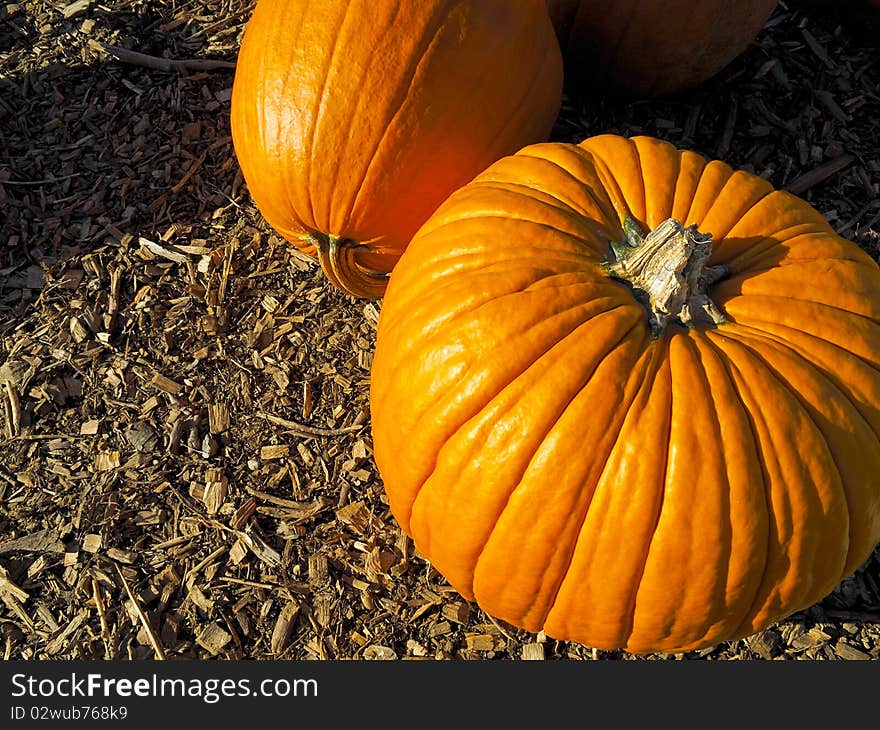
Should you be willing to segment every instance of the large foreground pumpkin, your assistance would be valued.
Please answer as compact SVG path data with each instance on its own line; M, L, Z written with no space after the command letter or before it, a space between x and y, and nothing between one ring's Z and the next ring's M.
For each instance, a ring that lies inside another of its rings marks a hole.
M646 97L667 94L697 85L715 75L743 52L765 24L777 4L777 0L546 0L566 58L566 75L575 83L623 95Z
M417 229L447 195L501 157L548 136L561 102L562 60L543 0L421 0L412 3L393 0L260 0L247 26L238 58L232 96L231 125L235 150L251 195L268 223L302 250L318 256L326 274L341 289L356 296L375 297L384 291L385 277Z
M537 144L498 162L448 199L418 233L392 275L379 317L371 396L375 456L394 515L419 549L460 593L494 616L526 629L600 648L637 652L690 650L747 635L821 599L867 559L880 538L880 269L867 254L838 236L812 206L752 175L656 140L606 135L575 145Z

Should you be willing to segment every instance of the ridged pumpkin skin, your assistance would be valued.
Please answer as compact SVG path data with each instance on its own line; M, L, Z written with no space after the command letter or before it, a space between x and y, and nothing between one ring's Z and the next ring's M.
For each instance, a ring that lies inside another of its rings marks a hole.
M668 94L698 85L715 75L743 52L763 27L777 4L776 0L599 0L548 0L548 9L559 37L566 61L566 75L575 83L625 96L648 97Z
M330 237L359 245L354 261L367 269L388 273L416 230L447 196L497 159L548 137L561 103L562 60L543 0L421 0L415 3L392 0L260 0L247 24L237 62L231 105L231 127L235 151L252 198L269 224L304 252L315 254L315 241ZM377 291L351 291L358 296L377 296L385 286L381 280ZM371 281L340 282L355 289Z
M867 254L838 236L812 206L750 174L651 138L603 135L580 144L536 144L498 162L449 198L419 231L392 274L380 314L371 379L371 411L375 457L394 516L418 548L460 593L494 616L526 629L600 648L639 652L692 650L751 634L821 599L868 558L880 535L880 269ZM730 274L709 290L728 322L691 329L672 323L654 339L644 309L628 286L610 277L603 267L628 215L650 230L672 217L714 235L710 264L728 266Z

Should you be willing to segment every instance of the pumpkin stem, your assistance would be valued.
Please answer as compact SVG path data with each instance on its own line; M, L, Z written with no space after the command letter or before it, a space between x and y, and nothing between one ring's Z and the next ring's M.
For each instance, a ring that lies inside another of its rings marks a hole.
M708 287L729 273L726 266L705 266L713 248L711 234L701 233L694 224L685 228L680 221L669 218L644 236L637 221L628 215L624 222L624 241L610 244L615 260L604 266L610 275L629 284L648 313L649 323L655 337L660 335L670 319L691 328L701 324L715 326L726 322L725 316L708 296Z
M360 298L377 299L383 297L388 281L387 274L366 269L359 265L356 259L356 251L366 247L353 241L330 234L314 233L312 237L317 253L318 260L326 276L334 286L349 295Z

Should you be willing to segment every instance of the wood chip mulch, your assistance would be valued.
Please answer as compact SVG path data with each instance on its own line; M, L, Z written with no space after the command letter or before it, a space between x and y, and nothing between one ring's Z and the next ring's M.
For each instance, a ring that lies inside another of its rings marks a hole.
M880 659L880 552L820 603L755 636L689 654L634 657L528 634L495 621L463 600L415 550L391 517L372 458L368 405L369 371L379 304L349 299L331 288L311 260L297 253L269 229L250 201L231 147L228 116L235 55L252 3L245 0L25 0L0 5L0 652L5 659L199 658L394 659ZM651 134L750 170L810 200L839 231L877 258L880 239L880 58L876 37L864 36L838 7L783 2L751 49L709 84L671 99L631 103L600 98L567 100L553 138L573 142L595 133Z

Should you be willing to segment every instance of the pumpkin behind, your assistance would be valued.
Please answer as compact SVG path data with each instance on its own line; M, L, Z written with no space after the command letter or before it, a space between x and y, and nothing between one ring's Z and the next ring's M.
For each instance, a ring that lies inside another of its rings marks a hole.
M548 9L559 37L566 61L566 74L573 84L627 96L648 97L673 93L699 84L715 75L744 51L764 25L777 4L776 0L608 0L548 0Z
M268 223L296 246L318 256L327 275L342 290L358 296L381 296L386 276L416 230L447 195L497 159L548 136L561 103L562 65L559 49L542 0L421 0L415 3L392 0L324 0L308 3L297 0L260 0L247 26L238 58L232 96L231 125L235 150L251 195Z

